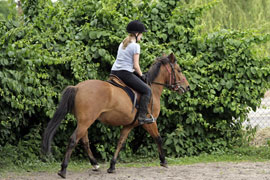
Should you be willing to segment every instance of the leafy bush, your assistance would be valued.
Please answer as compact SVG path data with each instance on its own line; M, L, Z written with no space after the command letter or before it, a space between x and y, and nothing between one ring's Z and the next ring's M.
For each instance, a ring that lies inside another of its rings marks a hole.
M24 0L23 5L25 19L20 21L8 21L0 22L0 46L0 102L1 106L0 119L0 146L9 148L7 144L23 146L27 150L17 149L25 156L31 158L31 154L36 157L39 146L39 137L55 110L62 90L68 85L74 85L81 81L89 79L106 79L116 55L118 45L126 35L125 26L129 21L137 18L144 22L148 30L141 44L142 51L141 63L145 72L156 57L163 53L174 52L191 85L191 91L181 97L165 89L161 101L161 114L158 120L159 130L164 140L167 154L171 156L196 155L202 152L209 152L226 149L240 142L242 123L245 119L250 108L255 109L260 103L260 99L265 91L269 86L269 58L263 56L255 49L254 45L267 41L269 36L246 32L222 30L209 34L200 35L199 21L204 11L210 8L212 4L195 8L188 8L176 0L154 1L105 0L101 1L84 0L72 1L60 1L53 4L49 1L30 1ZM113 128L95 122L88 132L94 154L104 160L108 160L114 152L120 129L119 127ZM139 129L131 133L127 141L126 148L121 155L122 159L133 154L133 149L138 149L137 153L150 156L157 156L156 146L151 138ZM73 116L68 116L61 126L54 139L53 150L59 159L66 148L69 137L76 127L76 122ZM81 154L82 150L78 149L75 154Z
M29 164L35 160L37 161L38 160L40 155L39 146L41 139L40 132L41 128L39 127L35 127L37 128L32 128L30 133L20 140L19 141L17 145L7 144L3 147L0 146L0 152L1 158L0 167L10 166L14 165L18 166L22 166L25 164Z

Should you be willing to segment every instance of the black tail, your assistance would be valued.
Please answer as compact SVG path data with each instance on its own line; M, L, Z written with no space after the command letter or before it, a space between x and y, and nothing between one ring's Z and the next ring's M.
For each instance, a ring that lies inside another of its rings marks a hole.
M48 124L48 125L43 135L42 144L42 152L46 154L49 154L51 151L51 145L53 137L54 136L56 131L60 125L61 121L65 118L66 114L67 114L73 111L75 98L77 92L77 88L73 86L69 86L63 91L62 96L62 97L55 113L53 117Z

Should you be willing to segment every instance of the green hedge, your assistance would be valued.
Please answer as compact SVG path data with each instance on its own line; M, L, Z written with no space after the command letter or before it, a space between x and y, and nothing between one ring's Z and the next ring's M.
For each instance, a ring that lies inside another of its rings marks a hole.
M182 96L164 89L161 101L161 114L158 120L159 131L164 139L167 155L177 157L187 155L195 155L205 152L220 151L238 144L242 138L242 123L245 119L250 108L255 109L259 106L261 97L269 86L270 68L269 57L265 57L257 50L256 45L269 40L269 36L248 32L222 30L209 34L201 34L200 18L205 10L209 9L213 4L195 8L186 7L176 0L153 1L149 0L139 1L105 0L99 1L87 0L50 2L45 0L39 1L23 0L24 19L16 21L2 21L0 32L0 103L1 107L0 116L0 151L4 152L5 146L23 146L19 152L26 157L32 157L31 153L39 156L39 148L40 138L48 121L52 116L58 103L61 91L68 85L74 85L81 81L89 79L106 79L116 56L118 45L126 35L125 28L128 22L134 19L139 19L145 23L148 31L143 37L141 63L143 70L147 70L156 57L164 53L174 52L191 85L191 91ZM97 122L89 130L89 137L92 143L91 147L96 155L103 160L108 160L114 151L120 131L119 127L112 128ZM156 147L152 139L140 128L136 128L129 136L125 150L121 153L121 157L131 156L135 152L150 156L157 156ZM76 127L76 121L72 116L68 116L55 136L53 150L56 158L61 158L68 142L68 138ZM82 149L77 148L77 157L81 156Z

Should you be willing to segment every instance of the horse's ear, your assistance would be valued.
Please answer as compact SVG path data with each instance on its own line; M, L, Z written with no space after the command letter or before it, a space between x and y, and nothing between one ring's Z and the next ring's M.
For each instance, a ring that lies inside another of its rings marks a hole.
M171 63L175 63L175 57L173 53L171 53L168 57Z

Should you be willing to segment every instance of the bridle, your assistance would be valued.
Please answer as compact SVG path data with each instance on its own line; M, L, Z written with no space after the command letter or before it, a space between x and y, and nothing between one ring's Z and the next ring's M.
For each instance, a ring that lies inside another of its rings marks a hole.
M165 65L166 69L168 72L170 76L170 79L169 84L165 84L157 82L151 82L154 84L165 86L165 87L174 91L176 91L180 90L184 93L186 91L184 87L180 85L180 81L176 81L176 77L175 73L174 64L170 63L168 63L166 64ZM171 68L169 69L168 65L169 64Z

